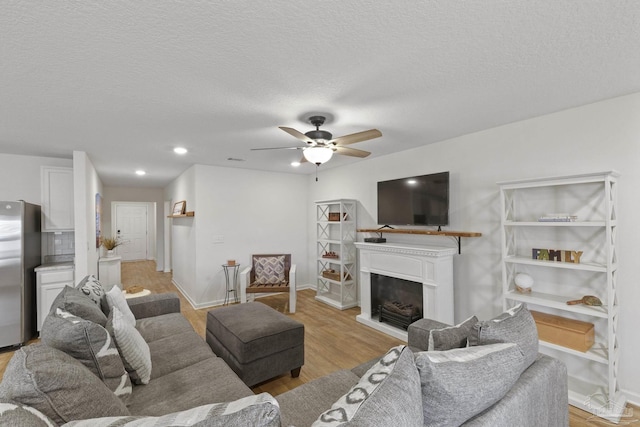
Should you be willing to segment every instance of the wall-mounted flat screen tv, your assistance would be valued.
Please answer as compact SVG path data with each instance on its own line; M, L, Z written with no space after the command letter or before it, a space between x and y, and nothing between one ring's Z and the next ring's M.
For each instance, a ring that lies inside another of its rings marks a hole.
M377 182L378 208L378 225L411 225L440 226L449 225L449 172L438 173Z

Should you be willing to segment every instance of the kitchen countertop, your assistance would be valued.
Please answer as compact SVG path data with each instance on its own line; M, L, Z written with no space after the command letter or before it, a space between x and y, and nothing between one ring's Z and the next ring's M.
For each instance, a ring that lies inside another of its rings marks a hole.
M34 269L37 272L44 271L63 270L70 269L74 269L74 262L55 262L51 263L46 263L39 266Z

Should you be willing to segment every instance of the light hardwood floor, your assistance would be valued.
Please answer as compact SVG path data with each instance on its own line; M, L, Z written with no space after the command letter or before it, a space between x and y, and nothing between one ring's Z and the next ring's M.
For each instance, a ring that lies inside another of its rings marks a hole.
M262 298L258 300L299 321L305 325L305 363L298 378L291 378L288 373L253 387L254 393L266 392L277 395L339 369L349 369L382 354L392 347L402 342L358 323L354 318L359 312L359 308L340 311L314 300L314 290L303 290L298 292L297 312L293 314L288 313L288 295L282 294ZM181 297L181 312L190 322L198 333L204 337L208 309L195 310L177 290L171 282L171 273L155 272L155 263L151 261L122 263L122 281L125 286L140 285L156 293L175 292ZM594 427L609 426L613 424L569 405L570 427ZM640 426L640 407L630 406L633 416L623 419L620 425ZM11 356L12 352L0 353L0 378Z

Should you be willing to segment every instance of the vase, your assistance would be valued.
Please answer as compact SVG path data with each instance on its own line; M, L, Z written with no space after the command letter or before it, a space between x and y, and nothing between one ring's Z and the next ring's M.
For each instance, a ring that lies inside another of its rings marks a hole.
M106 253L106 257L113 257L115 254L114 250L107 250Z

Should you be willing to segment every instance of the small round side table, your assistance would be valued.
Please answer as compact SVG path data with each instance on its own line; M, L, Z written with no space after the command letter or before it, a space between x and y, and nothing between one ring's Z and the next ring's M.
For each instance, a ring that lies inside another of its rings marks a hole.
M238 277L240 264L236 264L231 265L227 264L222 265L225 274L226 286L225 299L223 305L228 305L230 302L229 295L232 291L234 294L234 302L239 303L238 286Z

